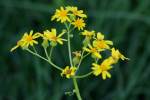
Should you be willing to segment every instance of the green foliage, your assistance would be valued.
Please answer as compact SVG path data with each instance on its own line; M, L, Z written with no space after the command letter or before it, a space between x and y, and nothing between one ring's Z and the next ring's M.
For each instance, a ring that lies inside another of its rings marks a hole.
M82 97L86 100L150 100L150 79L149 81L150 73L150 28L150 0L0 0L0 12L1 10L0 19L0 62L0 100L67 100L72 100L74 96L69 97L65 95L65 92L71 93L73 90L71 80L67 80L59 76L59 72L52 70L50 66L46 63L34 57L27 53L22 52L21 49L16 52L12 53L9 52L10 49L23 33L32 29L40 32L44 29L49 29L54 26L54 22L50 22L50 17L52 13L57 8L62 5L75 5L84 10L89 17L87 21L90 25L87 29L94 29L101 32L106 34L106 39L112 39L122 52L124 54L128 56L131 60L127 62L121 62L120 64L116 65L114 69L111 73L113 74L111 79L104 81L100 77L95 79L89 78L83 80L79 80L79 85ZM62 51L61 45L54 50L54 60L56 64L66 66L69 62L68 58L66 58L66 51ZM75 34L73 38L75 42L72 43L72 47L74 51L80 48L81 39L77 40ZM91 67L89 64L91 60L86 59L87 63L83 63L81 69L82 73L86 73Z

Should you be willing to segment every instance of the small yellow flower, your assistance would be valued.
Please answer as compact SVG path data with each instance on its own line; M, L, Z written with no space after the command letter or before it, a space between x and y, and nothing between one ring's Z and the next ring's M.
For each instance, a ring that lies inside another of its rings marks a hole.
M90 38L95 35L95 32L93 31L84 30L84 32L82 32L82 35L88 38Z
M103 58L102 57L97 49L93 47L89 44L88 47L90 48L84 47L83 50L86 50L84 51L88 52L92 54L92 57L96 58L94 57L101 59L99 58Z
M110 45L113 45L113 42L108 40L104 40L104 35L101 33L97 33L97 37L96 40L93 41L93 46L102 51L106 49L110 49Z
M44 34L42 36L44 40L47 40L57 43L57 42L62 45L64 40L65 41L67 40L62 38L60 38L64 35L65 31L64 30L61 32L63 33L61 33L57 36L56 37L57 32L55 28L53 28L52 27L51 32L48 30L44 31Z
M120 50L115 50L115 48L113 48L112 47L111 52L112 57L116 63L119 59L124 60L129 60L129 58L127 58L118 51Z
M83 28L84 28L86 24L85 24L83 19L82 18L78 18L78 19L71 23L73 24L75 28L78 28L78 30L83 30Z
M28 33L24 33L23 37L17 42L17 45L12 48L11 51L13 51L19 47L26 48L30 47L28 46L33 46L34 44L38 44L38 43L35 39L39 37L39 33L35 33L34 35L32 29L28 35Z
M61 21L61 23L63 23L67 21L71 21L70 20L68 16L68 10L64 9L64 7L60 7L60 10L56 9L56 11L54 15L53 15L51 20L53 21L53 20L57 19L57 21Z
M87 18L87 17L84 13L83 15L83 10L78 10L78 8L77 7L73 7L69 6L65 8L69 11L70 11L76 16L83 18Z
M64 70L62 71L61 76L65 75L67 77L65 78L70 78L75 75L76 69L76 67L70 67L69 69L69 66L66 66Z
M95 63L91 64L94 66L92 67L93 73L96 77L97 76L101 74L102 74L102 79L104 79L104 81L107 77L110 78L111 78L111 74L107 71L111 69L112 69L111 63L112 65L112 59L109 58L105 60L102 62L103 63L99 65Z

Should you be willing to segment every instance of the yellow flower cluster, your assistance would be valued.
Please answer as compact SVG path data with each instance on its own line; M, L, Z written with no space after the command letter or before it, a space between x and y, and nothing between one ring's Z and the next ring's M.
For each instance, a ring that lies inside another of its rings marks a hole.
M98 32L97 34L93 31L86 31L88 30L85 31L81 34L85 36L85 40L89 40L87 44L88 44L87 48L86 46L82 48L85 50L85 51L91 53L93 58L98 58L98 59L102 58L101 54L99 53L107 49L110 49L110 46L113 45L113 42L108 40L104 40L104 35L102 33ZM90 42L92 36L94 40L93 40L91 44Z
M78 8L76 7L66 6L68 7L60 7L60 9L56 9L55 13L52 17L51 19L52 21L56 19L56 21L60 21L62 23L69 23L73 25L74 25L75 28L78 28L78 30L83 30L83 29L85 26L86 25L84 21L84 18L88 18L87 17L83 12L83 10L78 10Z
M93 73L96 77L97 76L101 74L102 74L102 78L105 80L107 77L110 78L111 78L111 74L107 71L111 69L112 69L112 65L118 62L119 59L125 60L126 58L127 60L129 59L125 57L118 51L120 50L115 50L113 47L111 50L111 56L106 59L100 64L95 63L91 64L94 66L92 67Z
M111 52L111 56L104 60L101 64L97 64L97 62L96 62L92 64L93 68L92 66L93 73L96 77L97 76L102 74L102 78L105 80L108 76L109 79L111 76L111 74L107 71L111 69L113 64L117 63L119 59L126 60L124 59L129 59L125 57L118 51L120 50L115 50L115 48L112 48L113 44L113 42L109 40L105 40L104 36L101 32L95 33L95 31L88 31L86 30L81 34L85 36L85 41L87 42L87 46L85 46L84 45L83 50L91 54L92 58L97 59L97 60L102 59L101 51L102 52L106 50L112 51Z
M109 72L110 69L112 69L112 65L118 62L120 60L118 59L124 60L128 59L119 52L119 51L112 47L113 46L113 42L109 40L106 40L104 36L101 32L96 32L92 30L93 31L86 30L84 29L86 24L85 23L84 19L87 18L86 14L83 13L83 10L78 10L78 8L76 7L68 6L66 7L60 7L60 9L56 9L55 13L52 17L51 19L52 21L55 20L59 22L63 23L66 28L67 29L63 29L61 33L58 34L56 28L52 28L51 30L46 30L41 33L37 32L35 33L31 30L29 34L28 33L24 33L23 37L17 42L17 45L12 48L11 51L13 51L19 47L20 47L23 49L29 49L30 45L32 47L40 42L37 41L41 38L43 42L41 44L44 48L45 49L49 47L50 46L54 47L55 46L58 44L63 45L64 43L64 41L70 42L70 39L66 40L66 39L62 37L66 35L64 34L67 33L69 39L70 37L69 31L70 32L72 32L76 27L79 31L82 30L82 32L78 32L83 36L85 37L83 41L83 46L81 51L77 52L73 52L74 56L72 60L71 54L69 55L72 62L71 63L71 67L67 66L63 69L59 68L56 69L60 69L62 71L61 76L65 76L66 78L70 78L73 76L75 76L75 74L79 67L84 57L86 57L84 54L84 53L91 54L91 57L95 59L93 60L96 61L92 63L92 72L95 76L102 75L102 78L105 79L108 77L109 79L111 76L111 74ZM102 55L101 52L107 51L105 50L111 51L111 56L106 59L99 64L99 60L102 59ZM70 48L67 50L71 50Z
M62 45L64 40L65 41L67 40L62 38L62 37L66 31L65 30L61 31L63 32L61 33L57 36L56 37L57 32L55 28L52 28L51 31L47 30L42 33L44 34L37 32L38 33L33 33L32 29L28 35L27 31L26 34L25 32L22 38L18 41L16 46L15 46L10 50L11 52L18 48L19 47L21 47L23 49L28 49L30 45L32 47L35 45L33 44L38 44L38 41L36 39L40 37L42 37L44 43L46 43L46 45L49 45L48 41L52 42L51 43L51 44L55 44L56 45L58 43Z

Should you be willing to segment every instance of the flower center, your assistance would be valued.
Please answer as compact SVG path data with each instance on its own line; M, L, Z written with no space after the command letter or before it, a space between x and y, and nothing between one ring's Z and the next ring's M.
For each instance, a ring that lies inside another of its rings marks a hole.
M98 43L98 47L103 49L104 48L108 47L107 46L105 42L103 41L99 41Z
M67 69L69 70L66 70L66 74L71 74L72 70L71 69Z
M91 52L97 52L96 48L91 48Z
M77 20L76 22L76 26L81 26L82 25L82 21L81 20Z
M67 11L61 11L60 14L61 17L66 17L67 15Z
M101 65L102 72L103 71L107 71L107 67L103 65Z
M32 36L27 36L26 41L30 42L31 41L33 40Z
M57 41L57 37L56 36L52 36L51 39L51 40L56 41Z

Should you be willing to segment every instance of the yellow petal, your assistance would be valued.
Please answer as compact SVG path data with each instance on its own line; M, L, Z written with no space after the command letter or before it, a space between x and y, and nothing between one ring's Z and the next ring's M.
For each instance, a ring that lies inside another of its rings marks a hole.
M102 72L102 79L105 80L106 78L106 72L104 72L106 71Z
M83 47L83 51L84 50L87 52L91 52L91 50L85 47Z
M10 51L12 52L20 46L17 45L13 47Z
M105 43L109 45L113 45L113 42L108 40L105 40Z
M104 35L101 34L103 33L98 32L97 35L97 39L99 40L103 40L104 39Z
M98 58L99 58L99 59L103 57L97 52L94 52L93 55Z
M61 39L57 39L57 42L62 45L63 45L63 43Z
M108 78L111 78L111 74L107 71L106 70L106 74Z

